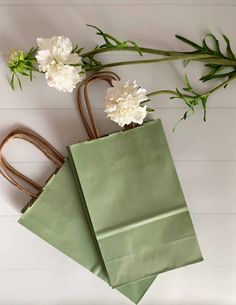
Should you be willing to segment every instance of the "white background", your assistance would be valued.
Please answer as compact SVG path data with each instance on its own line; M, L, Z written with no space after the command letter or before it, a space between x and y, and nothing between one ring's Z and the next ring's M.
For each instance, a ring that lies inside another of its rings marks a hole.
M86 27L87 23L94 24L122 39L131 39L144 46L167 49L187 50L187 47L175 39L174 34L178 33L200 42L200 38L210 31L219 36L224 33L231 37L233 46L236 51L235 19L236 13L236 1L190 0L120 0L56 0L0 0L0 138L14 127L21 125L32 128L45 137L65 155L65 145L87 139L76 109L75 94L61 94L47 87L45 80L41 75L32 83L25 80L23 92L19 90L11 91L7 79L8 73L5 63L8 49L14 47L27 49L34 45L36 37L49 37L55 35L64 35L70 37L73 42L90 49L102 41L95 34L94 30ZM236 299L236 142L236 83L232 83L226 90L221 90L209 98L207 123L203 123L201 110L179 126L173 135L172 128L185 109L183 105L164 96L153 98L153 105L156 109L155 116L161 117L171 150L199 239L204 258L204 262L160 275L140 303L144 305L236 305ZM30 232L17 224L21 209L29 198L0 178L0 305L64 305L131 304L131 302L116 291L111 289L103 282ZM125 79L137 79L139 85L151 91L161 89L172 89L183 86L184 67L181 63L163 64L156 64L118 68L113 69ZM5 152L12 164L42 184L53 169L52 165L39 153L29 145L18 140L8 146ZM104 133L118 128L105 118L102 108L103 95L106 88L104 84L99 84L91 93L95 112L100 130ZM204 69L201 63L191 63L186 70L193 85L200 91L209 88L216 83L211 83L203 86L198 80ZM127 59L138 58L132 54L112 53L103 57L104 62Z

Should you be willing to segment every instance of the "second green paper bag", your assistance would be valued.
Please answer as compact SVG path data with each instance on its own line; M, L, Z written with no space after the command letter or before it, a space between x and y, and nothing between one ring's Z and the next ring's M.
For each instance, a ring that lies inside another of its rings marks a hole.
M45 186L39 196L24 212L18 222L22 225L68 256L108 283L108 277L105 269L94 242L81 202L70 166L67 159L55 175L54 174ZM135 303L138 303L153 282L155 277L147 279L118 288L119 291Z
M80 199L70 165L57 150L38 134L31 130L26 128L17 128L9 133L0 143L0 174L16 187L32 197L32 198L22 211L23 215L19 218L19 223L43 239L48 243L67 255L105 281L108 282L108 277L104 265L98 252ZM45 156L55 163L57 170L51 177L43 188L28 177L22 174L11 166L3 156L2 151L5 144L14 139L21 139L33 144L46 155ZM155 278L144 280L118 288L119 291L135 303L138 303L150 286Z

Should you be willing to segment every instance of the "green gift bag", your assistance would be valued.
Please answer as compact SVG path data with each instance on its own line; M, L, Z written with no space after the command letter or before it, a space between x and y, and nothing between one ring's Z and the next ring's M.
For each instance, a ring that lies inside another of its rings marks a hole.
M56 164L57 168L56 172L52 175L43 188L39 185L13 168L0 153L1 174L14 185L31 196L32 198L23 210L23 213L19 220L19 223L62 252L107 282L108 278L106 270L93 238L82 204L72 172L68 160L63 158L49 143L40 136L31 130L24 128L18 128L11 132L2 142L0 146L0 152L7 142L15 138L23 139L33 144L37 147L51 160ZM152 283L155 277L147 279L121 287L117 289L135 303L138 303ZM99 74L99 78L107 81L112 79L112 74ZM96 80L96 74L92 79Z
M96 139L96 134L94 129L94 140L72 145L68 148L69 158L77 183L78 191L92 230L97 242L100 255L103 260L109 278L109 282L112 287L118 287L147 278L153 277L159 273L201 261L202 257L198 242L191 219L164 133L160 119L146 123L142 126L132 129L115 133L101 138Z

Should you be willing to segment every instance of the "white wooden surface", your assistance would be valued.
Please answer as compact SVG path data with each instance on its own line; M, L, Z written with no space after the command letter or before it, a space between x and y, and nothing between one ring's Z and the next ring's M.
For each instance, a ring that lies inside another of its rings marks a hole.
M47 87L42 75L34 83L24 82L24 91L11 91L8 84L5 63L7 50L12 47L28 48L35 44L35 38L40 36L45 37L60 34L70 37L72 41L88 48L92 47L99 41L93 30L86 27L87 23L95 24L121 38L134 40L140 44L152 47L180 49L187 49L173 37L175 33L182 34L198 41L203 34L212 31L216 34L226 33L231 39L236 51L235 26L236 0L169 0L165 1L157 0L67 0L0 0L0 138L13 127L21 125L31 127L43 135L64 154L66 145L87 138L77 113L74 94L61 94ZM207 124L203 124L201 111L177 128L176 133L172 133L173 126L184 110L180 103L169 101L167 97L158 97L153 100L153 105L157 110L155 115L161 117L182 185L190 208L205 260L203 263L169 272L158 277L140 304L147 305L236 305L236 192L235 188L236 174L236 84L232 84L225 90L216 93L209 101ZM60 305L131 304L128 300L71 260L16 223L21 209L29 198L16 190L0 177L0 305ZM183 67L181 63L125 67L113 69L126 79L137 79L140 85L152 90L182 86ZM53 169L52 165L31 146L16 140L4 150L14 166L42 183ZM105 88L101 83L92 93L95 111L100 129L104 133L118 128L111 122L106 120L102 108L102 99ZM197 80L203 70L200 64L190 64L187 70L189 76L196 88L208 88L209 85L202 86ZM105 56L103 61L130 59L131 54L124 55L120 53Z

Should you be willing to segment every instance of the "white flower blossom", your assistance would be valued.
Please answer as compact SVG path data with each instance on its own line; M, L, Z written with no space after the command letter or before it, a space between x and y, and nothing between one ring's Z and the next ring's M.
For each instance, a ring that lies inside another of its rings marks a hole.
M81 66L82 62L81 58L77 53L72 53L72 44L69 38L61 36L55 36L51 38L38 38L37 41L39 50L36 56L39 66L39 71L44 72L49 86L54 88L62 92L72 92L78 82L82 81L85 76L85 71L83 71ZM72 66L76 64L78 66Z
M49 86L54 88L61 92L72 92L75 87L76 87L77 83L81 81L82 79L82 74L80 73L82 70L81 66L74 67L69 65L57 64L53 64L55 65L50 65L50 66L45 74L47 81L47 82Z
M142 124L144 119L147 114L147 106L140 106L140 103L148 99L146 95L146 89L139 88L136 81L131 82L130 80L125 82L121 81L113 81L113 87L108 88L106 93L105 100L105 111L110 119L117 123L122 127L131 123L132 122Z

